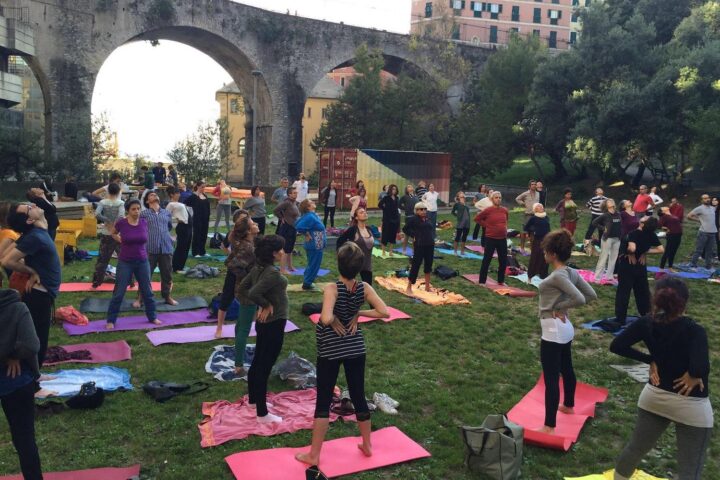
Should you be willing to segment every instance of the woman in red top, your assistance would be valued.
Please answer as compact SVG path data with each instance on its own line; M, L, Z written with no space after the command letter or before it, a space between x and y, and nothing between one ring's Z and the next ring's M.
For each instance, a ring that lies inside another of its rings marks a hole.
M486 208L476 216L475 220L485 231L485 236L484 255L480 272L479 283L484 284L486 283L489 266L495 252L497 251L499 263L498 274L498 284L504 284L505 271L507 262L507 242L508 210L501 206L502 198L500 191L494 191L490 196L493 206Z

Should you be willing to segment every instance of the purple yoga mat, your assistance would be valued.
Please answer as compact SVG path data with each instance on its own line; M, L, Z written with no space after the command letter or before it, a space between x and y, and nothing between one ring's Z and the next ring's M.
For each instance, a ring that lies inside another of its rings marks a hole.
M206 309L200 309L200 310L158 313L157 317L163 324L157 325L150 323L144 315L140 316L136 316L118 317L114 330L105 330L106 320L91 321L88 325L82 326L75 325L64 322L63 327L68 334L72 336L94 333L134 330L147 330L188 324L197 323L212 323L218 321L215 319L207 319L208 314Z
M216 330L216 326L199 326L187 328L160 330L145 333L149 340L155 346L166 344L173 344L196 343L216 340L214 335ZM221 338L234 338L235 334L235 324L224 324ZM295 324L288 320L285 327L285 333L301 330ZM254 321L249 334L252 337L256 336L255 326Z

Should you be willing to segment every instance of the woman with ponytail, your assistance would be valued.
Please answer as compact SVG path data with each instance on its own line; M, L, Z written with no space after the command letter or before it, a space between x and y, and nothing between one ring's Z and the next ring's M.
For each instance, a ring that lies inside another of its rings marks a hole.
M708 379L710 367L707 336L704 328L685 315L689 294L686 284L680 279L668 276L657 281L652 301L652 313L639 319L628 326L611 344L610 350L614 353L649 365L649 381L645 386L638 400L638 413L634 433L616 463L615 480L624 480L630 478L642 459L655 445L670 423L675 423L677 450L677 478L684 480L701 479L703 467L713 425L713 411L709 400ZM633 345L644 342L649 354L637 349Z

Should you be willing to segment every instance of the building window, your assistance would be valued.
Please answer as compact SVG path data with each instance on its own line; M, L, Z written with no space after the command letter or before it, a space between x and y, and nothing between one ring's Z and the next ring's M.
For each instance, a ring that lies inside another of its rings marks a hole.
M533 36L539 38L540 36L540 30L536 29L534 29L533 32Z
M572 6L579 6L579 0L572 0Z
M471 9L473 12L473 16L476 18L482 18L482 11L484 7L485 4L482 2L471 1Z
M237 151L239 157L244 157L246 152L246 143L245 138L241 138L238 142L238 146Z
M307 109L307 118L312 118L312 109L313 108L309 107Z
M573 11L571 18L571 22L576 23L578 21L578 17L579 15L577 11Z
M518 27L511 27L510 30L513 34L519 34L520 30Z
M341 87L344 87L345 85L345 77L341 77L340 82Z
M460 26L456 24L456 25L453 26L453 29L451 35L451 39L455 40L459 40L460 38Z
M562 12L558 10L548 10L548 17L550 20L550 24L552 25L556 25L558 24L558 20L562 17Z
M548 40L548 47L553 49L557 48L557 32L555 31L551 31Z
M431 2L426 2L425 7L425 18L431 18L433 13L433 3Z
M541 23L541 8L534 8L533 13L533 23Z
M456 15L460 15L462 10L465 8L465 0L450 0L450 7L454 10Z
M498 30L497 26L491 26L490 29L490 35L489 42L492 43L497 43L498 39Z
M570 33L570 40L569 40L571 45L575 45L577 42L577 32L573 31L571 32Z
M239 99L235 98L234 98L230 100L230 113L234 115L240 114L240 103Z
M520 18L519 6L514 6L512 7L511 20L517 22L521 19Z
M551 3L555 4L559 4L560 3L559 0L551 0Z
M327 118L327 108L322 108L321 111L321 117L323 120Z

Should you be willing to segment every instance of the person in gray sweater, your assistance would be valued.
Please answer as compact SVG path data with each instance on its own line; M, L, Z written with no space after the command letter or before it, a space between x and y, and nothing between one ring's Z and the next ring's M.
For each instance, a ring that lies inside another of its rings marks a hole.
M34 416L35 412L34 395L37 388L37 380L40 376L38 358L40 343L28 308L21 300L18 291L10 289L1 289L0 294L0 403L7 419L13 444L17 452L23 476L25 480L39 480L43 479L39 453L35 438Z
M244 202L243 208L247 210L251 218L258 226L260 235L264 235L266 223L266 204L264 194L259 186L254 186L251 190L251 197Z
M281 351L284 339L284 331L289 315L289 299L287 293L287 278L279 272L274 263L281 263L284 255L284 239L277 235L269 235L258 241L255 250L256 265L252 269L243 279L238 288L240 300L243 305L254 304L260 307L256 316L256 328L257 336L255 354L248 375L249 404L256 404L257 419L258 423L282 423L282 418L269 412L266 401L267 385L271 370Z
M571 346L574 335L574 329L568 315L569 309L578 307L597 299L597 294L592 288L574 269L567 267L566 263L571 256L574 245L571 235L567 230L561 229L547 234L541 242L546 262L553 267L553 272L539 284L539 315L542 331L540 354L545 386L545 425L538 431L554 435L556 424L557 411L567 414L574 414L574 403L576 379L572 363ZM561 374L563 379L564 399L563 405L559 407L559 378Z

